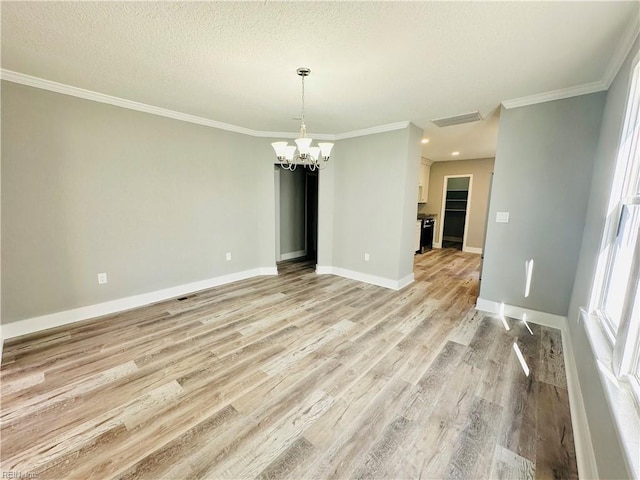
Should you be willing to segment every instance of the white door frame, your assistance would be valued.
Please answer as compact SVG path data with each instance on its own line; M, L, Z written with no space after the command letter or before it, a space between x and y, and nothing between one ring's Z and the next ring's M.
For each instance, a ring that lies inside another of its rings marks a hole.
M275 164L274 172L275 210L275 262L281 261L280 240L280 221L281 223L280 214L280 173L281 167L277 164Z
M446 196L448 180L450 178L458 178L469 177L469 183L468 196L465 214L465 221L463 235L463 243L462 250L466 252L470 251L467 246L468 228L470 214L472 194L473 174L458 174L456 175L445 175L443 179L443 188L439 230L439 244L442 248L445 216Z
M280 197L281 179L282 169L278 164L274 164L274 183L275 205L275 261L278 262L290 258L297 258L295 257L287 257L288 254L282 254L281 249L281 224L280 205L281 207ZM307 239L308 229L308 212L307 208L308 204L308 176L305 174L304 183L305 181L304 218L304 254L306 255L308 251ZM320 208L319 197L317 202L319 211Z

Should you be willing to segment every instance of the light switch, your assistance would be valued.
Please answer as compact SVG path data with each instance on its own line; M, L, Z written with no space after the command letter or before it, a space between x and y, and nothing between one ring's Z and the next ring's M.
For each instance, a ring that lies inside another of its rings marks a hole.
M496 215L496 222L499 223L509 223L509 212L497 212Z

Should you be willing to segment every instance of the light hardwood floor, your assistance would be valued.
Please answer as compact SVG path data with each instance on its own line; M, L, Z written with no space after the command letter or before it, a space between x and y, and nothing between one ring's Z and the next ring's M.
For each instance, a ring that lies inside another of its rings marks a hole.
M479 256L442 248L416 257L416 282L398 292L333 276L317 276L309 264L298 262L281 263L279 276L250 279L120 314L50 330L5 342L1 374L1 471L44 479L315 478L401 479L410 478L577 478L560 331L531 324L532 335L522 322L507 318L511 330L506 331L499 319L473 310L478 286ZM513 342L518 344L531 371L527 377L514 354Z

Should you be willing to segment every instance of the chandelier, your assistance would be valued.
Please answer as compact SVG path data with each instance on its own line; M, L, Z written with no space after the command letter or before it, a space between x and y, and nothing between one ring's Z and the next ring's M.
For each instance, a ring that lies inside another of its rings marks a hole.
M300 137L295 140L295 145L290 145L286 142L274 142L271 144L275 151L276 156L282 168L293 171L298 164L309 167L311 171L318 169L322 169L326 167L326 163L329 159L333 143L318 143L318 146L311 146L313 139L308 137L306 132L304 103L305 99L304 88L304 80L310 73L310 69L305 67L297 68L297 74L302 78L302 107L300 133Z

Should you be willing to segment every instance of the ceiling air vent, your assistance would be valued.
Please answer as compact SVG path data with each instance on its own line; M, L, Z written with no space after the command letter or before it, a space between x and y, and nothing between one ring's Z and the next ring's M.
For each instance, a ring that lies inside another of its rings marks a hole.
M482 118L478 111L473 112L450 117L431 120L431 122L439 127L443 127L466 123L482 120Z

